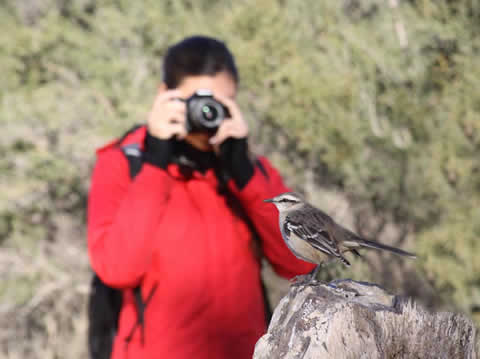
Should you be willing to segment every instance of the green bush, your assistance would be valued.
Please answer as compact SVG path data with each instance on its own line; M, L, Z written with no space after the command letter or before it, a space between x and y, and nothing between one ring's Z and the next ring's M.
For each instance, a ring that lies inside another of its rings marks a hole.
M32 0L6 0L0 3L0 66L1 70L0 117L3 133L0 143L0 244L5 253L14 253L20 258L29 258L47 243L53 246L75 246L82 257L74 267L88 274L84 234L85 208L90 170L94 160L94 149L146 118L161 77L161 62L167 46L189 34L206 34L224 39L237 57L241 78L239 101L252 127L252 139L258 151L270 156L293 188L304 192L318 206L334 212L335 203L343 203L348 213L336 218L363 234L419 252L418 261L405 263L382 256L367 256L366 261L355 261L355 272L329 267L324 276L342 275L378 281L396 291L402 291L434 306L450 306L468 313L480 300L480 263L474 259L480 252L480 71L477 63L480 53L480 4L471 0L411 0L398 3L377 0L305 1L264 0L222 1ZM12 268L8 272L10 282L17 279L33 287L27 290L23 284L17 292L11 285L0 285L0 295L8 302L23 305L47 277ZM59 259L53 265L60 271L68 271L73 263Z

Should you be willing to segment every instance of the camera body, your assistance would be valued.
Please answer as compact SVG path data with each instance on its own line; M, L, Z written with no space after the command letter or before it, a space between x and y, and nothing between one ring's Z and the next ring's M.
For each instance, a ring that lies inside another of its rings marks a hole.
M195 132L215 132L223 121L231 116L230 115L228 108L214 98L212 92L207 89L199 89L190 97L186 101L187 113L186 124L188 133Z

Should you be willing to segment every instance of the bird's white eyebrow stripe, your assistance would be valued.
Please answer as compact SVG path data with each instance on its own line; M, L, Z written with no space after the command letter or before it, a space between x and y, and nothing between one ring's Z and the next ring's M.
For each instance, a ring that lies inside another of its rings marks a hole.
M289 202L298 202L298 200L294 198L290 197L284 197L279 200L280 202L284 201Z

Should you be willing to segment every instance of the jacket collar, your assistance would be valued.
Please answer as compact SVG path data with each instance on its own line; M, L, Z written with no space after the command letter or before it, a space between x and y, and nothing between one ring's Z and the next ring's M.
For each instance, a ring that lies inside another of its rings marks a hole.
M183 142L178 142L174 151L174 161L168 165L167 172L173 177L180 180L186 180L190 178L205 180L217 186L218 180L213 168L207 168L206 162L210 160L214 160L213 154L208 153L204 153ZM144 125L126 136L122 141L122 146L133 144L138 144L140 151L144 151L144 145L146 134L146 126ZM204 171L199 171L196 161L202 162L200 165Z

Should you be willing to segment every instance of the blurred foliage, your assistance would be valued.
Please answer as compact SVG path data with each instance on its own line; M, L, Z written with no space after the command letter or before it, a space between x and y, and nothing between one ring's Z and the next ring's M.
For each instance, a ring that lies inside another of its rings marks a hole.
M161 59L168 45L190 34L205 34L224 39L236 55L241 75L240 104L252 127L252 139L258 150L271 157L292 187L303 192L318 206L335 211L335 203L345 203L348 221L354 229L366 235L417 251L420 257L414 265L381 256L355 262L355 273L329 267L328 276L347 275L358 279L375 280L432 304L452 307L467 312L480 304L480 262L474 258L480 254L480 107L480 3L475 0L421 0L397 1L365 0L318 1L252 0L233 1L191 0L160 1L96 0L5 0L0 2L0 121L4 135L0 140L0 250L28 258L41 242L75 244L86 258L84 227L88 178L94 159L94 149L139 122L144 121L161 79ZM35 292L20 285L17 293L11 285L0 285L0 296L13 303L26 302L25 293ZM34 283L38 273L8 271L8 282L18 279L23 283ZM66 268L69 263L59 263L57 268ZM79 267L87 272L85 261Z

